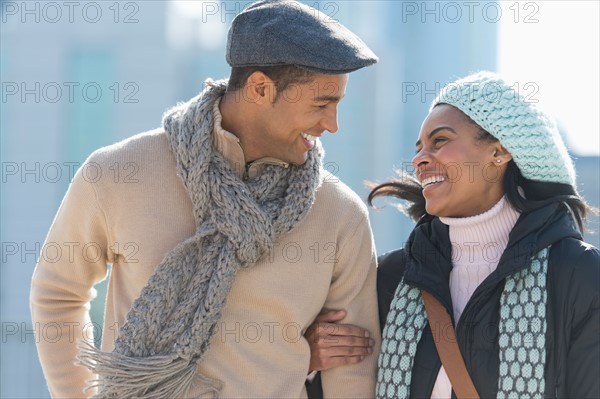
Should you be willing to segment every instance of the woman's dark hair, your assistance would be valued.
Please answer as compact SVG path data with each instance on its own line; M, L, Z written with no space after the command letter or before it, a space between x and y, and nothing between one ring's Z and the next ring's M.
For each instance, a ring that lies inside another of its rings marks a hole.
M503 186L507 199L514 208L522 213L526 213L552 203L563 202L567 204L576 220L578 227L582 233L585 229L584 225L588 214L592 209L578 193L574 187L568 184L549 182L543 182L525 179L515 163L512 159L509 163L504 177ZM519 192L519 188L523 190L523 195Z
M511 160L508 164L503 181L503 189L511 206L523 214L552 203L563 202L567 204L574 216L581 232L584 232L584 224L589 211L594 211L577 192L573 186L567 184L529 180L524 177L515 162ZM380 196L391 196L404 200L408 203L401 206L402 211L413 220L417 221L427 214L425 207L425 200L422 194L422 188L417 179L404 172L400 172L398 178L381 184L368 183L368 187L372 189L368 197L368 202L371 207L373 199ZM486 141L498 141L491 134L480 128L480 134L476 139ZM523 194L519 193L520 188Z
M422 187L416 178L403 171L398 171L398 178L379 184L371 182L367 182L367 187L371 189L367 199L369 205L374 208L373 199L382 196L389 196L401 199L407 202L400 206L401 211L416 222L422 217L426 215L425 202L422 192Z
M233 92L243 88L249 76L256 71L262 72L275 82L277 91L274 101L276 101L280 96L290 85L297 84L303 84L311 82L314 78L315 74L309 71L293 65L280 65L276 66L246 67L232 67L227 89L228 92Z

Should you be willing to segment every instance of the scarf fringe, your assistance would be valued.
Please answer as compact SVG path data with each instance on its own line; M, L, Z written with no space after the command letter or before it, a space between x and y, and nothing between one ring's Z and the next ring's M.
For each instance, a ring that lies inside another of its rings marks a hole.
M218 393L222 387L222 382L198 373L196 363L175 355L161 355L146 357L131 357L122 355L115 352L103 352L88 342L80 341L78 345L80 353L77 357L80 365L87 367L98 376L87 389L99 388L101 390L93 397L98 399L111 398L143 398L148 399L181 398L186 397L186 393L196 380L202 383L201 395L209 393L214 397L218 397Z

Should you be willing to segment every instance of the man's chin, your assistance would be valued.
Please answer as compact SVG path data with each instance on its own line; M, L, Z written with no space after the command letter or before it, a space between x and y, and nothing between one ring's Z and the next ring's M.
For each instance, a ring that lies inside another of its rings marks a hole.
M278 158L281 160L291 165L300 166L306 163L306 162L308 158L309 151L306 151L302 153L291 153L286 154L289 156Z
M307 152L303 155L305 156L301 159L296 159L289 162L291 164L298 166L300 166L306 163L308 156L308 152Z

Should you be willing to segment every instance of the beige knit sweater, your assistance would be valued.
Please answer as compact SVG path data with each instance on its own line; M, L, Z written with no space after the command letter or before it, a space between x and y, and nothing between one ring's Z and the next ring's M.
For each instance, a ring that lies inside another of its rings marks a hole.
M165 254L179 242L194 234L195 229L190 200L176 172L176 165L165 134L161 129L137 135L126 140L94 152L74 177L46 239L46 247L62 248L61 255L41 256L34 272L31 293L32 321L41 327L36 331L49 331L44 326L52 325L52 337L38 336L38 352L51 395L57 398L89 397L94 391L82 392L93 375L86 368L75 365L78 339L93 340L89 314L89 302L95 295L94 284L106 277L108 263L112 263L106 302L102 348L111 352L119 327L124 323L128 310ZM380 336L377 313L375 251L366 208L357 195L332 175L326 175L317 193L315 203L304 221L274 244L274 251L253 266L238 273L210 348L200 366L201 372L224 382L221 398L306 398L304 386L310 359L309 345L302 335L322 308L346 309L349 315L342 321L367 328L377 340ZM377 355L370 355L362 363L328 370L322 374L325 397L354 398L374 397ZM215 145L242 175L245 161L236 137L220 128L220 116L216 107ZM281 161L267 159L255 163L249 171L250 175L261 172L261 164ZM378 354L378 341L373 353Z

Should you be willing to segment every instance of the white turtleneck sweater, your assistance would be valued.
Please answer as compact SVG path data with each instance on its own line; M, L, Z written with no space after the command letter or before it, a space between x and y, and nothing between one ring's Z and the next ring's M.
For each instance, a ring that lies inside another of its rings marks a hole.
M449 236L452 247L452 269L449 282L455 323L459 321L461 315L476 288L496 269L501 256L507 246L509 234L516 222L520 214L510 204L504 196L499 202L486 212L475 216L459 218L440 217L440 221L449 226ZM452 387L443 365L440 370L432 392L432 399L451 398Z

